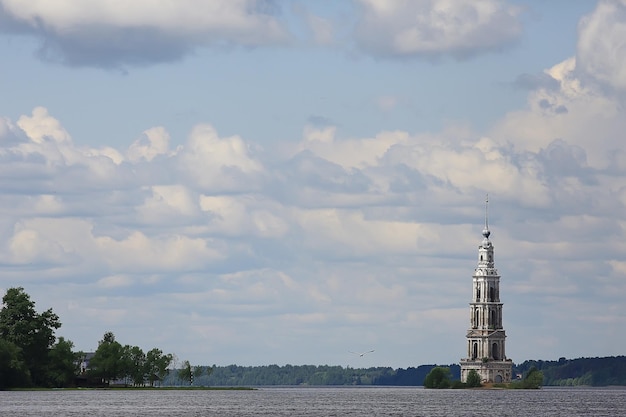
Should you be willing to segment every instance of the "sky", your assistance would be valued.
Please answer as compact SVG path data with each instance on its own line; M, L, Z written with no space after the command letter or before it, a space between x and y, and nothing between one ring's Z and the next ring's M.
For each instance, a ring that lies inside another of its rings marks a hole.
M0 0L0 291L22 286L41 312L51 307L63 324L56 334L72 341L76 350L93 351L107 330L122 344L161 349L193 364L389 366L393 368L456 363L465 355L472 285L485 218L485 197L489 194L489 220L507 337L506 354L512 361L626 355L626 31L626 1L434 0L88 0ZM376 351L361 358L348 352Z

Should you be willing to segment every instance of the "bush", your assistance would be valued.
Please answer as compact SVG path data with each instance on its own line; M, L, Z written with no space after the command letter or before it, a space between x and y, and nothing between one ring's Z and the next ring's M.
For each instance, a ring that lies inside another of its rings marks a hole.
M481 387L482 385L480 376L476 370L472 369L473 370L470 370L467 376L466 383L467 387L472 388L477 387Z
M511 383L511 388L524 389L538 389L542 386L543 382L543 373L532 366L528 373L522 381L518 381Z
M450 388L451 384L450 379L451 374L449 368L439 367L434 367L429 373L426 377L424 381L424 388L435 388L439 389Z

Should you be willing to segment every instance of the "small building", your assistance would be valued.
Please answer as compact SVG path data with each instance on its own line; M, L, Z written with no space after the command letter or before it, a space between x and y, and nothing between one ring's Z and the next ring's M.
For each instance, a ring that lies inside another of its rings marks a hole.
M79 370L79 374L82 375L86 374L87 372L90 368L90 362L93 357L94 357L95 353L96 352L85 352L78 360Z
M466 345L467 357L460 360L461 372L461 381L466 383L468 374L473 369L480 375L482 382L487 383L503 383L510 382L512 377L512 361L506 357L505 341L506 337L502 322L503 304L500 300L500 293L499 288L500 278L494 264L494 247L489 239L491 233L488 226L488 199L486 199L485 226L482 233L483 239L478 250L478 265L475 270L473 277L472 301L470 303L470 326L466 335Z
M89 388L103 387L107 386L100 377L90 375L90 369L91 371L90 363L91 359L95 356L95 352L86 352L81 355L75 362L78 372L74 379L74 385L77 387L91 387Z

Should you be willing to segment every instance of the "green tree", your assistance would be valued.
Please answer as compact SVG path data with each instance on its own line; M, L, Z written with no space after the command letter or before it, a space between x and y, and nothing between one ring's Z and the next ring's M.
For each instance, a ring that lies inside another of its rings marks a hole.
M530 389L538 389L542 386L543 382L543 372L539 370L534 366L532 366L522 381L516 381L510 384L511 388Z
M73 343L60 336L57 342L50 351L50 359L49 378L53 386L58 387L66 387L73 384L75 375L78 373L78 364L79 354L73 352Z
M49 384L48 368L50 363L49 350L55 342L55 330L62 327L58 317L50 308L39 315L36 311L34 303L22 287L8 289L2 300L3 304L0 313L0 338L13 344L19 348L22 360L27 366L33 384L37 386L45 386Z
M537 389L541 387L543 382L543 373L535 368L533 366L524 379L523 384L524 388L529 389Z
M424 380L424 388L437 388L441 389L444 388L448 388L451 386L450 377L451 374L449 368L439 367L434 367L428 374Z
M472 369L468 373L466 381L466 386L470 388L477 387L481 387L482 385L480 376L476 370Z
M129 345L125 345L121 347L121 351L119 369L119 377L124 380L124 384L127 385L132 381L133 363L131 357L131 351L132 347Z
M168 372L168 368L173 359L172 354L164 354L160 349L154 348L146 353L146 357L145 372L150 386L154 386L155 381L163 379Z
M123 348L121 344L115 340L115 335L111 332L106 332L101 340L93 357L90 361L91 373L96 376L101 378L103 382L108 383L122 376L123 370Z
M137 346L134 346L129 349L130 371L129 375L132 381L135 386L140 386L144 384L146 379L146 356L142 349Z
M27 386L31 383L29 370L23 360L20 348L13 343L4 339L0 339L0 390L2 389Z
M119 373L119 377L123 378L126 385L132 384L134 386L143 386L145 382L145 378L146 354L137 346L124 345L121 350Z

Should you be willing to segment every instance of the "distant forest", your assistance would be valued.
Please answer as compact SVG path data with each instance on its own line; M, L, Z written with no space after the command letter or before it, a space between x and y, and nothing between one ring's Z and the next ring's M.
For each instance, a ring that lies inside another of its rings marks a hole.
M366 385L401 386L421 386L426 376L436 365L421 365L416 368L410 367L406 369L399 368L395 370L390 367L357 368L323 365L294 365L240 366L236 365L214 366L207 371L206 367L201 367L200 375L194 378L193 386L287 386L302 385L313 386L336 385ZM180 378L178 370L169 373L161 383L166 386L189 385L187 378ZM445 366L450 368L453 378L460 379L460 366L455 364Z
M533 366L544 373L544 379L543 385L552 386L577 386L581 385L592 386L611 386L626 385L626 356L618 356L616 357L606 357L582 358L569 360L563 357L556 361L528 360L517 366L516 365L517 372L523 373L528 372Z
M213 366L211 371L207 372L207 366L195 379L192 385L199 386L283 386L306 385L310 386L339 385L422 386L427 374L436 366L444 366L450 369L452 379L460 380L460 367L457 363L449 365L423 365L415 367L393 369L389 367L356 368L337 366L296 365L239 366L235 365L223 366ZM534 367L543 372L544 378L543 386L575 386L580 385L595 386L626 385L626 356L570 359L561 358L556 361L529 360L513 367L513 374L524 376ZM189 385L188 381L180 378L178 372L171 372L162 380L163 385Z

